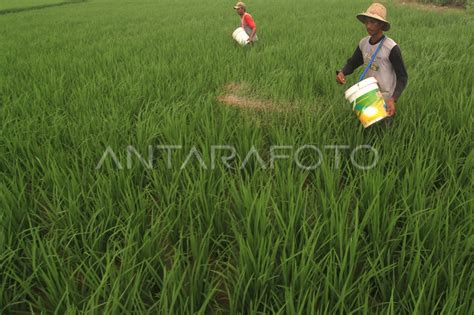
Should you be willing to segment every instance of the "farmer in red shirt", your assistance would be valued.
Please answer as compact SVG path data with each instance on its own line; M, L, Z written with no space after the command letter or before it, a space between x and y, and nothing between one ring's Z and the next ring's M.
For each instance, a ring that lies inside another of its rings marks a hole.
M245 3L241 2L237 2L237 3L234 7L237 13L241 18L241 26L246 32L249 36L249 44L258 40L258 36L257 38L256 33L257 30L256 25L252 17L249 13L246 12L246 7Z

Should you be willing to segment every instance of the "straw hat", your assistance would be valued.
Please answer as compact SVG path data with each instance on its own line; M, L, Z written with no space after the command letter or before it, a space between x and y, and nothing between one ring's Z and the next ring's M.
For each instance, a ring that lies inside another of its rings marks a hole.
M245 10L246 10L246 6L245 3L241 2L237 2L235 6L234 5L234 9L243 8Z
M363 24L365 22L365 18L368 17L375 19L384 23L383 31L388 31L390 28L390 24L387 20L387 11L385 7L382 4L378 3L372 3L374 4L370 5L366 12L358 14L357 17Z

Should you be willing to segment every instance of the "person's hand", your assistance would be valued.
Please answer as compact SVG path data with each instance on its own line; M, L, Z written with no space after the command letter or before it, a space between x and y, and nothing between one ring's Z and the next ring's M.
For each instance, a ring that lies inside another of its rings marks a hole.
M346 81L344 73L341 71L339 71L336 77L336 81L340 84L342 85L346 83Z
M248 37L250 38L246 41L250 44L254 43L253 42L253 38Z
M386 109L388 115L391 116L395 115L396 110L395 105L395 100L392 98L385 100L387 108Z

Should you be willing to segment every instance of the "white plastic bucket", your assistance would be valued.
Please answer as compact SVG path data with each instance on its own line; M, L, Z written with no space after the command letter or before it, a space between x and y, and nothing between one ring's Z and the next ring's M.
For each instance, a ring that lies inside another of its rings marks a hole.
M233 32L232 37L242 46L244 46L249 43L248 42L249 37L248 35L242 27L239 27Z
M345 92L345 97L353 106L353 111L354 111L365 128L387 117L388 115L386 111L386 105L382 95L379 90L379 87L377 81L373 76L369 78L365 79L354 85Z

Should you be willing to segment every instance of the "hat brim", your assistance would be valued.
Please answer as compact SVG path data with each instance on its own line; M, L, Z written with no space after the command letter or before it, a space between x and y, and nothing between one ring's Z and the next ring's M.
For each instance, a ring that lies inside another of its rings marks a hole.
M372 18L381 22L384 24L383 29L383 31L388 31L390 28L390 23L384 19L377 15L372 14L368 13L362 13L357 15L357 18L360 22L365 23L365 18L367 17Z

